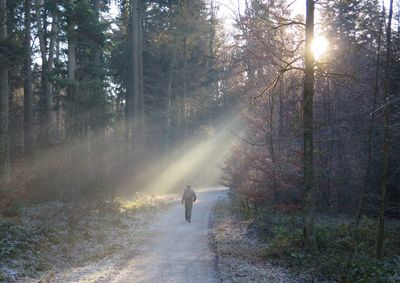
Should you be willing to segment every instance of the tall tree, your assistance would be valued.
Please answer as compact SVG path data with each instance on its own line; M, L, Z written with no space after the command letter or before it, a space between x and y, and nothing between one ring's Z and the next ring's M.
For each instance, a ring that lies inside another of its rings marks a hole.
M144 87L143 53L143 45L144 47L143 39L144 41L143 34L143 21L142 17L144 8L139 6L138 15L139 19L138 20L138 53L139 51L138 58L138 85L139 83L138 92L139 97L138 99L139 123L138 127L139 141L140 146L143 147L145 144L146 133L146 128L145 121L146 123L145 110L145 100Z
M316 199L314 180L314 172L313 153L314 149L313 138L313 108L314 86L314 56L312 46L314 39L314 0L306 0L306 35L305 42L306 46L305 55L305 71L303 97L302 113L303 115L303 165L304 199L304 218L305 222L304 227L304 233L306 245L311 249L316 248L315 227L315 197Z
M386 53L385 72L383 109L384 129L383 152L383 168L382 187L380 203L379 222L377 237L376 250L376 254L377 258L382 258L382 248L384 235L385 215L385 208L386 194L388 185L389 159L390 152L389 129L389 100L392 96L390 94L391 73L390 66L391 68L392 46L392 32L391 28L393 12L393 0L390 0L388 20L386 38Z
M130 93L127 93L126 105L127 109L127 116L130 123L131 139L133 144L134 150L137 144L139 131L138 133L139 113L139 89L140 91L139 82L139 57L142 55L139 49L140 45L139 42L140 38L139 33L140 29L139 8L139 0L134 0L132 3L131 10L130 27L131 31L129 35L132 39L130 40L131 44L128 48L129 55L131 56L129 64L130 66L129 78L131 86Z
M0 190L5 189L9 167L9 145L8 136L9 114L9 89L8 66L7 58L2 58L3 62L0 63ZM7 0L0 0L0 43L6 47L7 37Z
M51 76L53 69L54 61L55 43L58 31L58 16L57 5L50 5L48 8L43 0L36 0L35 9L36 7L36 13L38 33L41 57L42 61L41 88L41 104L43 111L42 121L41 142L43 146L50 144L50 134L52 126L53 91L53 86ZM52 20L50 34L48 34L47 28L48 22L47 13L52 17Z
M381 67L380 63L381 59L381 39L383 30L384 10L383 8L378 34L376 59L375 74L374 84L373 97L370 118L368 128L367 156L367 165L364 182L363 190L360 197L358 204L356 218L355 231L357 228L361 219L362 209L367 192L370 185L370 181L371 169L373 153L373 142L372 138L373 134L373 127L375 122L376 110L377 99L379 91L379 80Z
M24 67L24 149L25 153L31 153L33 144L33 130L32 126L33 120L32 90L32 72L31 67L32 63L31 46L31 0L25 0L24 4L25 14L25 37L24 46L25 50Z
M370 119L368 124L368 128L367 155L367 164L364 181L363 188L358 203L356 214L356 220L354 230L354 238L353 247L354 253L357 253L358 227L359 226L366 197L368 191L369 191L372 167L373 149L373 129L375 121L376 115L376 107L379 90L380 75L381 67L380 60L381 62L381 42L383 30L384 10L383 8L378 34L377 45L376 62L375 71L374 86L372 104L370 111Z
M76 25L74 13L75 11L75 0L68 0L66 9L67 15L67 34L68 48L67 55L68 85L67 89L69 113L68 122L68 134L71 135L76 131L74 123L74 107L74 102L76 98L76 91L77 87L76 74L77 65L76 60L76 49L77 41L75 29Z

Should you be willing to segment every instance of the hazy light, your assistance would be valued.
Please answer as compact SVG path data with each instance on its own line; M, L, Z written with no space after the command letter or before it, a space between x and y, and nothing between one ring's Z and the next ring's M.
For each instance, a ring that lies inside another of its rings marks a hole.
M224 159L229 152L232 144L235 138L231 131L237 125L239 117L229 117L211 132L209 137L199 141L190 142L184 146L184 151L182 146L172 151L170 159L174 160L172 164L163 170L159 170L160 166L156 164L155 169L145 170L141 174L148 177L151 176L150 181L143 191L149 193L163 194L182 189L183 185L190 184L196 187L207 184L212 185L219 183L221 172L219 166L223 164ZM132 181L128 179L128 183Z
M321 36L316 36L313 43L312 47L313 53L315 58L318 59L322 57L326 54L327 51L329 46L329 42L325 37Z

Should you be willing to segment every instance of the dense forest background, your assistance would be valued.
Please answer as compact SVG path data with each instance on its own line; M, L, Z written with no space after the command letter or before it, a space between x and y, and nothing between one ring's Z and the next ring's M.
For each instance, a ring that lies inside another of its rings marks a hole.
M359 208L364 212L374 213L379 206L383 181L387 189L387 195L383 197L388 201L387 213L398 211L399 197L398 128L399 58L399 39L398 28L390 30L388 26L388 9L380 7L379 1L328 1L318 5L322 20L318 32L329 40L329 47L326 53L315 58L314 113L313 133L314 137L314 186L318 188L315 200L319 209L329 211L334 210L355 211ZM303 127L302 112L304 81L304 24L301 17L292 16L285 1L274 1L274 4L255 1L240 19L239 25L242 48L241 59L245 83L241 91L249 98L251 105L245 116L248 126L245 142L236 146L227 169L227 174L231 187L241 187L247 191L249 199L256 205L260 196L295 207L301 205L303 198ZM394 15L392 23L398 24L398 16Z
M106 198L124 190L137 191L167 184L148 184L164 171L174 180L166 190L181 186L189 177L179 176L172 167L193 148L189 140L196 140L196 146L209 135L209 126L222 117L231 101L228 91L227 82L223 81L230 58L223 54L223 39L214 4L201 1L100 1L2 1L2 15L1 60L2 75L1 176L2 211L15 201L27 198L43 199Z
M44 201L111 200L118 195L143 191L157 193L181 190L188 182L197 186L217 183L222 171L223 182L232 189L242 212L256 218L272 212L300 215L299 230L284 233L299 236L289 240L311 253L326 247L322 239L340 237L347 238L341 248L349 253L344 270L352 269L349 263L358 253L373 258L388 258L391 267L399 267L398 225L384 226L400 216L400 161L399 132L400 32L399 1L355 0L305 1L306 14L296 10L290 0L247 0L237 12L235 28L227 32L217 14L222 2L197 0L112 1L102 0L24 0L0 0L0 214L13 215L21 206ZM323 234L318 223L319 212L330 215L347 214L351 219L340 235ZM278 241L272 254L277 257L283 257L281 252L296 248ZM326 48L313 44L313 39L323 37L328 41ZM365 234L371 235L367 246L362 239Z
M247 127L241 142L235 145L225 167L225 179L228 186L236 189L240 210L251 217L271 244L267 251L267 255L291 266L313 269L315 273L342 282L369 281L396 282L399 274L392 271L399 268L397 241L399 226L390 221L400 216L399 133L399 30L399 1L306 1L306 18L291 10L294 4L284 1L249 1L238 22L242 81L240 93L249 100L249 107L243 114ZM372 261L374 257L387 259L382 262ZM347 221L338 220L344 214Z

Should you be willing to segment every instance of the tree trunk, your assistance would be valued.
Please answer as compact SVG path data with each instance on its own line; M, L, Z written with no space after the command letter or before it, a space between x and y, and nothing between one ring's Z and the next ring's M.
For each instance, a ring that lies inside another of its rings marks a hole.
M57 10L50 13L52 17L52 24L50 34L49 50L48 55L46 75L47 77L45 84L45 113L47 129L47 138L49 143L51 138L50 136L53 126L53 109L54 105L53 100L53 85L50 79L51 72L53 71L54 63L55 46L56 40L58 33L58 19Z
M0 192L7 189L8 178L9 172L9 148L8 135L9 113L9 97L8 74L8 69L6 65L0 65ZM7 40L7 0L0 0L0 40Z
M210 3L210 29L209 50L209 54L210 60L208 60L208 65L206 71L208 72L213 69L214 65L214 54L216 31L216 26L217 22L216 18L218 9L215 7L214 0L211 0Z
M132 154L135 155L137 151L138 139L139 138L138 127L140 118L139 107L139 89L140 91L139 82L139 44L139 25L138 0L133 0L131 8L130 23L130 31L128 35L128 49L127 47L129 67L128 68L126 102L126 134L128 139L128 144L130 144Z
M132 12L132 7L129 8L130 14L128 24L128 34L126 50L127 57L126 59L128 63L127 66L126 89L125 102L126 100L125 107L125 121L124 125L125 135L125 140L127 148L127 153L131 151L131 134L132 128L133 106L133 98L132 77L133 67L131 63L133 59L132 60L133 55L132 46L133 41Z
M304 188L304 218L305 222L304 227L304 232L306 247L312 250L316 248L315 227L315 196L314 177L313 154L313 106L314 84L314 57L312 49L312 45L314 38L314 0L306 0L306 43L305 66L305 70L302 112L303 112L303 144L304 156L303 160Z
M136 155L137 151L137 147L139 138L138 126L140 118L139 111L139 21L138 6L139 0L133 0L132 13L132 19L131 17L132 25L132 62L131 60L132 67L132 71L130 79L132 80L132 110L133 114L132 135L132 143L134 155Z
M67 23L68 25L67 29L68 47L68 61L67 65L68 73L68 86L67 90L68 100L70 104L69 106L68 129L67 134L72 136L76 129L74 119L74 102L76 94L76 89L77 85L76 78L76 41L74 29L75 23L72 18L67 19ZM69 0L68 5L69 5L70 13L71 15L74 11L74 0Z
M31 53L31 0L25 0L25 39L24 44L25 50L24 70L25 74L24 79L24 150L26 154L31 154L33 147L33 131L32 127L33 119L32 96L32 73L31 66L32 62Z
M53 17L50 35L50 40L48 54L46 49L47 43L47 38L46 34L47 26L46 14L42 20L40 11L44 4L44 0L37 0L35 5L37 17L37 21L39 42L42 61L41 88L42 90L41 101L43 112L41 130L41 144L45 147L50 144L50 133L52 126L52 119L51 114L53 106L53 97L52 84L50 79L50 75L52 71L54 62L54 52L56 36L58 31L58 16L56 11L50 13Z
M65 124L65 135L67 139L65 154L66 168L72 164L76 167L80 166L79 159L76 157L77 153L73 149L74 146L73 137L77 135L78 128L76 124L75 109L75 102L77 94L77 90L76 71L77 67L76 58L76 46L77 44L75 32L75 27L76 23L73 19L74 9L74 0L69 0L66 5L66 8L68 12L67 23L67 34L66 34L68 43L67 52L67 68L68 74L67 97L67 104ZM71 175L74 174L66 170L64 183L69 184L73 184L76 186L73 191L78 191L80 186L78 178L72 180ZM61 191L59 196L61 199L66 191Z
M141 147L144 147L146 143L145 142L146 119L145 114L144 90L143 73L143 25L142 20L141 13L139 13L139 26L138 24L139 32L139 38L138 42L139 46L138 56L139 54L138 61L138 65L139 94L139 114L140 118L139 125L140 130L139 128L140 143Z
M166 120L165 118L166 124L165 132L164 149L164 168L168 168L170 164L169 156L171 156L169 154L171 147L172 123L172 116L173 112L172 110L173 106L172 93L172 87L174 79L174 74L176 55L174 51L175 50L171 51L173 52L169 68L168 79L167 95L167 99Z
M389 93L389 86L391 79L390 69L391 61L391 39L391 27L393 11L393 0L390 0L389 14L387 30L387 48L385 70L384 95L384 107L383 111L384 123L384 130L383 153L383 157L384 161L383 166L383 173L382 188L380 204L379 223L377 236L376 251L376 256L378 259L382 257L382 250L384 234L385 209L385 205L386 193L388 184L389 156L390 152L389 147L389 106L388 104L390 96Z
M186 108L187 90L187 38L188 37L184 36L183 41L183 88L181 101L180 106L180 122L182 134L181 137L181 143L183 146L183 156L185 156L186 152L186 147L185 143L186 135L186 111L185 106ZM186 162L186 158L184 158L185 163Z
M274 134L274 96L272 93L269 97L270 110L269 111L269 133L267 142L269 145L269 152L271 157L272 165L272 188L275 193L274 195L276 196L277 188L277 170L275 169L280 169L279 164L277 164L276 153L275 155Z
M41 117L40 115L41 120L39 138L41 147L46 147L48 140L47 118L48 118L46 98L46 88L48 77L48 69L47 71L48 66L46 52L46 43L45 32L47 29L46 19L44 22L42 18L41 10L44 4L43 0L36 0L35 5L39 44L39 48L41 55L42 62L41 69L42 67L41 74L41 89L40 102Z
M355 234L361 218L363 205L368 189L370 175L372 158L372 135L373 127L375 119L375 115L376 103L379 90L380 60L381 41L382 31L382 25L383 25L382 21L384 18L384 14L382 14L382 19L380 25L378 37L376 61L375 75L374 88L373 101L371 110L371 114L368 129L368 137L367 148L368 152L366 173L365 176L363 190L360 198L358 203L356 219L355 228Z

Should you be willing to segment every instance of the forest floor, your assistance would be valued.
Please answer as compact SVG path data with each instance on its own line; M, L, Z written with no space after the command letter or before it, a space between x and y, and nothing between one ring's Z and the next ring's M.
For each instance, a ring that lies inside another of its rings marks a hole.
M307 252L304 248L303 239L303 218L301 214L266 210L261 210L256 214L249 214L239 208L239 203L233 194L231 198L220 199L213 210L213 227L211 235L212 245L216 255L216 266L221 282L400 282L400 240L398 231L400 231L400 221L395 219L386 219L386 225L384 245L385 249L384 256L380 261L374 258L375 239L377 223L375 219L363 217L358 228L357 244L355 246L354 237L353 220L349 215L319 213L316 218L317 250L312 253ZM357 251L354 255L354 246Z
M0 218L0 282L38 282L38 278L45 282L71 282L83 280L87 282L95 282L110 275L124 262L137 252L138 247L149 235L148 227L151 222L164 214L166 210L179 201L179 197L175 195L168 195L157 197L139 195L132 201L117 201L103 203L83 202L76 204L56 202L45 203L22 210L20 216L13 218Z
M265 260L264 252L268 245L266 242L259 239L253 234L249 228L251 222L243 219L238 213L234 211L230 198L223 198L218 201L213 210L211 237L210 236L213 249L216 255L216 267L220 282L289 282L307 282L303 277L296 277L286 269Z
M23 210L18 218L12 219L0 218L0 281L13 282L73 282L218 282L214 262L215 257L209 244L211 212L215 202L226 197L226 188L221 187L212 189L196 190L198 197L193 209L192 223L187 223L184 219L184 210L178 195L163 196L158 198L140 197L131 202L93 203L68 204L55 202L43 204Z
M193 208L192 224L184 221L184 211L178 195L151 196L139 195L130 201L62 203L50 202L23 209L15 218L0 218L0 282L101 282L309 282L314 280L320 282L400 282L400 237L400 220L386 220L385 257L381 260L375 260L373 256L375 241L376 220L364 217L360 223L358 234L357 255L352 254L353 240L352 219L347 216L319 214L316 222L318 251L314 254L307 253L302 246L302 215L266 212L260 214L257 218L245 217L231 199L225 187L197 190L198 198Z

